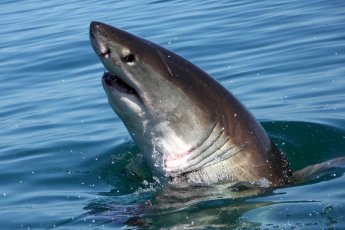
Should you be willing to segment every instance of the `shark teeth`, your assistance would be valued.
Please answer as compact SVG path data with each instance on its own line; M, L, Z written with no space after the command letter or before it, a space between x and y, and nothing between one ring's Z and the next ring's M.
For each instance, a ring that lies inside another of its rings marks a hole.
M106 71L108 72L104 72L103 77L103 78L108 86L109 85L115 88L119 91L126 94L133 94L137 96L138 96L138 94L135 89L130 86L123 81L122 79L115 75L110 72Z

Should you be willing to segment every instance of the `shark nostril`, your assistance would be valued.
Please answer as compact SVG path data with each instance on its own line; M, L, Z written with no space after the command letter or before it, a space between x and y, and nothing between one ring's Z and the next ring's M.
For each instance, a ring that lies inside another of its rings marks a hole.
M109 48L107 48L101 51L101 56L104 58L109 58L111 52Z

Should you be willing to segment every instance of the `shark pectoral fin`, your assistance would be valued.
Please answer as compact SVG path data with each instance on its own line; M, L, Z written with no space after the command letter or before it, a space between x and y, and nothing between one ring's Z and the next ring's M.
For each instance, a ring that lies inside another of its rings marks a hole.
M319 178L332 172L337 169L345 169L345 157L339 157L317 164L308 166L304 168L293 173L293 180L295 183L299 183Z

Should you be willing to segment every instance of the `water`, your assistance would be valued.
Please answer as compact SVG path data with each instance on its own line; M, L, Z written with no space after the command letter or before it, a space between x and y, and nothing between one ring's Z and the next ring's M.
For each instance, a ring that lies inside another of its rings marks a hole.
M29 0L20 2L7 0L0 2L0 51L1 104L0 115L0 229L95 229L138 228L204 228L208 227L310 229L345 228L345 177L341 171L332 172L317 180L289 187L264 191L260 194L234 199L225 194L194 201L185 207L156 210L149 207L155 196L162 192L150 171L135 164L139 152L120 120L112 112L100 83L103 67L92 51L88 36L89 23L93 20L105 22L151 40L189 59L213 76L236 95L263 124L272 138L287 154L294 169L345 155L345 2L340 0L320 1L203 1L160 1L154 0L134 1L41 1ZM193 193L198 193L201 188L194 188Z

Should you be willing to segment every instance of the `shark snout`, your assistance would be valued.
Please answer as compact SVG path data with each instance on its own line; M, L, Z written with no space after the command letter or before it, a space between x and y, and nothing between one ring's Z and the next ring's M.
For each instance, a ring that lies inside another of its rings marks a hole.
M90 30L89 28L90 35L91 37L95 35L98 32L102 31L102 27L106 26L105 24L100 22L94 21L93 20L90 24Z
M106 59L110 57L110 49L107 47L106 42L106 35L104 31L103 32L103 28L105 24L96 21L92 21L90 24L90 26L89 33L92 46L97 55L101 58L105 58Z

